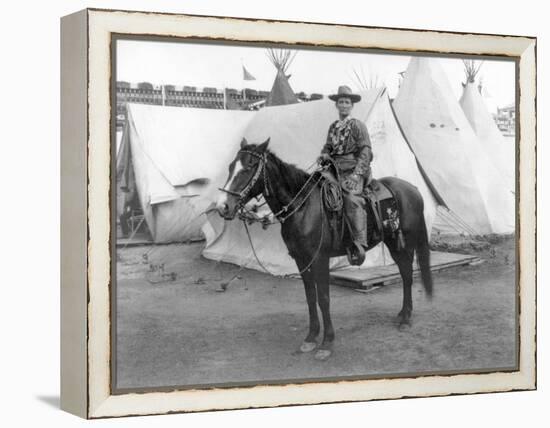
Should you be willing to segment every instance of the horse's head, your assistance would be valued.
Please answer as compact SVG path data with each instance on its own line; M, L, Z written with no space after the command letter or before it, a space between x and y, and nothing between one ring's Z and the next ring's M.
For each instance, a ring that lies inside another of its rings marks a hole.
M238 209L243 206L254 197L258 196L264 190L264 178L267 149L270 139L258 145L250 144L243 138L240 149L235 158L230 164L228 178L223 188L218 199L216 207L220 215L226 219L230 220L234 218Z

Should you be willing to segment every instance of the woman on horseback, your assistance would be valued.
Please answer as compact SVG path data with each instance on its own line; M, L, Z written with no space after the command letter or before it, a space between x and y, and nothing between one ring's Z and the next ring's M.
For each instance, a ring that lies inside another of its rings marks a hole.
M328 97L334 101L339 114L339 119L333 122L329 128L326 142L322 149L318 161L324 163L331 161L335 165L339 182L343 190L344 198L344 212L347 219L352 237L352 245L347 250L348 259L351 265L360 265L364 262L367 245L367 219L364 199L362 195L364 188L371 181L371 172L370 163L373 159L370 139L365 124L357 119L352 118L350 114L355 103L361 101L361 95L353 94L349 86L340 86L337 93Z

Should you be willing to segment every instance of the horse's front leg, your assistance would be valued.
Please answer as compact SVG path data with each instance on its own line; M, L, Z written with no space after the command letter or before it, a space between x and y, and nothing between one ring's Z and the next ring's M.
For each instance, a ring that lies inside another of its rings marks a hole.
M319 360L325 360L329 358L332 353L333 344L335 336L330 314L330 300L329 277L329 259L325 257L322 257L314 264L313 273L317 288L317 295L323 319L324 334L323 341L315 355L315 358Z
M307 336L300 347L300 351L305 353L313 351L317 346L317 337L320 331L320 325L317 312L317 296L313 274L309 268L301 274L305 290L309 313L309 331ZM297 265L300 270L301 271L307 267L307 263L302 263L297 261Z

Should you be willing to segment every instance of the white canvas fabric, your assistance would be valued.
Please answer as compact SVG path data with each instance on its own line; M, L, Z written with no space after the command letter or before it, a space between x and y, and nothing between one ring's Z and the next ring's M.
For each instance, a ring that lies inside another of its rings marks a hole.
M437 59L420 57L413 57L407 69L397 97L393 103L394 110L408 140L429 178L445 201L451 212L459 221L451 225L446 218L439 217L435 227L445 232L459 232L462 223L465 232L481 234L513 232L515 227L515 202L514 195L506 186L506 181L482 148L479 141L453 93L449 82Z
M337 118L337 111L333 102L329 100L320 100L307 103L265 108L259 111L257 115L250 123L244 134L250 143L260 143L271 137L270 149L283 160L304 169L314 166L321 149L326 140L329 125ZM363 100L354 106L352 116L365 122L371 138L374 156L372 165L374 177L393 176L403 178L418 187L425 201L425 215L428 228L430 228L436 212L436 203L418 168L416 159L402 135L393 115L386 90L379 88L362 93ZM243 225L239 220L223 221L215 213L203 227L207 242L203 254L206 258L233 263L255 269L262 270L253 253ZM260 260L271 273L280 275L297 273L297 269L280 235L280 225L274 225L265 230L257 224L249 226L253 245ZM368 252L363 267L377 266L393 263L388 251L380 246ZM345 258L332 259L331 269L348 266ZM236 147L227 162L233 159L238 149Z
M116 151L117 157L119 152L122 140L123 132L124 131L118 131L117 129L116 134Z
M486 87L487 86L483 86L481 90L481 95L485 105L488 111L491 115L496 115L498 112L498 107L496 102L494 98L489 92Z
M506 181L506 186L510 191L515 192L515 142L511 139L504 138L487 107L485 100L479 92L477 88L477 84L473 82L468 82L465 86L460 100L460 104L463 110L465 115L478 138L482 148L489 156L489 158L502 175Z
M129 144L131 162L126 162L126 167L132 167L135 175L135 183L147 224L155 242L172 242L198 238L202 236L201 227L206 217L200 214L214 202L207 196L213 194L209 189L219 187L220 170L226 168L225 160L239 143L245 128L256 112L155 106L138 104L128 104L128 122L121 144Z

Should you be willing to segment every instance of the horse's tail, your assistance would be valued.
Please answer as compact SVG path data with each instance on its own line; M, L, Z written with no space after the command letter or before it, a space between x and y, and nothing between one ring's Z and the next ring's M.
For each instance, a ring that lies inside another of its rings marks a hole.
M421 215L420 222L420 229L417 238L416 251L418 264L420 269L421 277L427 297L431 298L433 294L433 283L430 265L430 253L428 236L426 224L423 215Z

